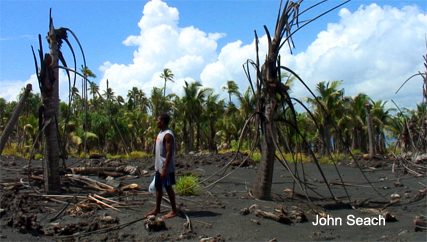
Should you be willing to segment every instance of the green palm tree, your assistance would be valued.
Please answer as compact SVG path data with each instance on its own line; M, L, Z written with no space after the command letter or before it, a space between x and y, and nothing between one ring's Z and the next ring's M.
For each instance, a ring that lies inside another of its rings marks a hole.
M162 94L162 90L161 88L153 87L150 98L150 107L153 117L157 117L161 112L170 112L173 108L173 103L170 98L174 96L174 94L170 94L167 96L163 96Z
M148 111L149 105L149 101L144 92L136 87L134 87L130 90L129 90L127 95L128 101L128 109L131 110L136 109L134 110L139 110L145 113Z
M120 105L118 106L123 106L123 105L125 102L124 98L120 95L118 96L117 97L117 103Z
M389 129L389 125L391 122L391 117L390 113L397 110L393 108L385 108L387 101L377 100L379 101L372 101L372 107L371 112L373 120L374 137L374 141L376 153L382 154L386 154L386 136L385 134L387 129Z
M316 98L306 98L306 99L313 109L313 113L317 123L319 126L319 141L321 145L320 148L320 152L323 156L327 156L332 150L332 142L331 129L334 121L336 123L336 118L339 114L343 112L343 99L344 89L338 89L342 82L342 80L338 81L326 82L321 82L316 85L316 91L318 95Z
M80 69L83 74L85 77L89 77L96 78L96 75L86 66L81 65L81 69Z
M365 104L371 99L366 94L360 93L354 97L349 99L348 104L348 110L347 115L349 116L347 125L351 136L351 150L359 150L364 153L368 152L367 151L366 142L367 137L366 132L366 114L364 110Z
M92 97L94 104L96 99L97 101L96 95L98 95L98 98L102 99L101 100L102 103L104 100L102 96L99 92L99 87L96 83L91 81L90 84L89 89L90 93L92 96Z
M165 67L163 71L160 75L161 76L159 77L164 79L164 91L163 96L166 97L166 93L165 95L166 89L166 85L167 81L174 82L173 80L174 76L174 75L170 69L166 68Z
M228 80L227 83L227 85L222 87L222 90L227 92L229 97L229 103L231 103L231 97L232 95L236 95L238 98L240 95L240 94L238 90L239 89L237 84L232 80Z
M37 151L39 148L39 142L36 142L36 138L39 130L39 119L32 115L29 116L28 117L22 116L19 118L23 120L20 120L20 121L25 123L23 127L24 132L25 134L26 144L30 146L34 145L34 146Z
M114 101L116 98L115 93L112 88L110 88L108 87L104 92L103 96L108 100L110 100Z
M27 116L31 115L38 116L38 114L39 108L42 103L42 101L39 93L34 93L30 92L28 97L25 102L25 104L22 111L23 115ZM21 92L18 97L20 100L25 90L25 88L23 88L22 87Z
M250 87L248 87L244 94L239 96L238 95L239 107L239 112L244 121L248 120L250 116L251 115L255 112L256 106L256 99ZM252 141L251 137L253 137L253 131L249 129L246 136L248 148L252 147L251 146L251 141Z
M219 151L217 149L215 137L217 132L217 124L219 119L223 116L224 110L223 108L225 103L223 99L219 101L219 96L220 95L211 93L207 96L205 104L205 111L207 111L203 113L203 120L206 120L208 124L209 132L208 143L209 151L215 152Z
M391 116L391 118L388 129L386 131L387 136L389 140L396 138L395 146L396 148L400 148L405 153L408 148L409 144L409 140L407 126L408 114L404 109L402 113L402 111L400 111L395 114Z
M256 106L256 99L252 92L251 88L249 87L248 87L244 94L239 96L238 95L239 104L239 108L240 114L246 121L252 113L254 113Z
M3 131L3 128L5 124L6 118L6 114L7 104L6 100L2 97L0 97L0 123L1 131Z
M182 101L187 111L187 116L189 127L189 137L188 150L193 151L193 144L195 140L194 137L195 132L194 131L194 125L196 125L197 130L196 149L198 150L199 146L200 136L200 124L201 116L204 111L204 103L207 96L213 92L213 88L203 88L200 82L196 81L189 84L185 80L184 90L184 94L182 98Z

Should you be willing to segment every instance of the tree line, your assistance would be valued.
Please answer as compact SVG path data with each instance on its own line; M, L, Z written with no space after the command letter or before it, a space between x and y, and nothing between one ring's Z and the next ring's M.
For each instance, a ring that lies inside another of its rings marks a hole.
M136 151L151 152L156 134L155 121L159 112L169 112L172 117L171 126L175 133L179 152L204 151L216 152L220 149L231 148L231 143L239 140L241 130L249 116L255 111L256 100L250 87L242 93L234 80L228 80L222 89L228 96L223 99L211 87L205 87L199 82L185 82L182 97L172 93L166 95L167 82L173 82L174 75L170 69L165 68L160 77L166 81L163 87L153 87L149 95L137 87L133 87L125 97L116 94L111 86L102 92L94 81L89 81L87 100L83 99L84 95L76 86L70 89L70 102L61 101L59 105L59 116L58 121L63 147L66 153L100 153L121 154ZM368 95L361 93L355 96L345 96L344 89L340 87L343 81L322 81L316 85L315 92L317 99L307 97L300 100L306 104L307 109L302 112L297 112L297 122L300 126L300 131L307 142L301 142L301 137L284 125L279 127L279 140L284 139L295 152L308 153L311 147L316 154L327 156L328 152L337 153L355 152L369 153L369 128L372 134L371 141L375 154L384 154L392 152L406 152L415 148L426 149L426 143L416 141L421 139L422 115L426 113L426 103L418 104L415 110L404 108L398 110L394 108L386 108L387 101L371 99ZM38 118L38 109L42 102L39 93L30 93L17 124L12 132L17 145L16 149L22 150L32 146L39 130ZM0 98L0 124L2 131L18 102L7 102L4 98ZM256 131L255 127L251 127L244 138L246 150L256 141L251 139ZM278 111L283 118L289 110L279 107ZM88 69L82 69L88 76L97 77ZM287 78L286 87L292 88L292 78ZM41 146L36 144L36 150Z

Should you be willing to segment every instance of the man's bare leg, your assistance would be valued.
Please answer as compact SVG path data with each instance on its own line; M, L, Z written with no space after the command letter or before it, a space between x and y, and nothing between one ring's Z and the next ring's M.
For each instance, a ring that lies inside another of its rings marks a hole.
M145 215L144 218L146 218L151 215L156 215L160 213L161 211L160 206L161 208L161 202L163 194L162 187L156 187L156 204L155 209Z
M165 188L167 192L168 196L170 200L172 211L162 217L163 219L167 219L172 218L179 215L176 205L175 193L172 187L173 186L165 186Z

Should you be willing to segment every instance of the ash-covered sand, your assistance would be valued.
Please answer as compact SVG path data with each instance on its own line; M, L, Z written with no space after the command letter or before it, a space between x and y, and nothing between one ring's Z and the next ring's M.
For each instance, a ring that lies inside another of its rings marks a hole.
M336 169L333 165L320 165L335 197L342 199L341 205L331 199L331 195L316 165L311 163L298 166L301 181L305 178L310 188L308 194L312 203L305 198L300 188L294 184L291 175L278 161L275 165L272 192L273 201L261 201L252 198L248 192L253 186L256 175L256 164L250 161L242 167L237 169L237 165L244 159L244 155L239 155L235 163L227 169L225 173L221 172L202 184L202 188L217 180L220 176L233 171L231 175L208 189L200 190L200 196L177 196L177 202L182 211L179 216L165 221L166 229L157 232L145 230L143 216L154 208L155 197L146 191L152 178L154 161L148 158L134 161L106 161L102 159L91 160L71 159L66 160L67 167L94 167L127 164L149 172L141 175L126 175L115 177L113 181L107 182L120 188L135 183L141 186L141 190L128 190L109 196L103 192L69 182L67 178L63 178L63 194L70 197L49 199L40 196L28 184L28 161L20 158L1 156L0 184L1 194L0 212L1 234L1 241L200 241L322 241L326 240L345 241L427 241L427 232L414 232L414 218L419 215L427 215L425 191L426 177L416 177L399 171L391 173L391 160L360 161L364 173L375 189L370 186L359 169L349 164L341 164L336 167L346 186L347 192L342 185ZM181 175L190 172L198 174L202 180L214 174L233 158L233 154L205 154L201 155L180 155L176 156L177 170L177 178ZM361 219L374 218L386 213L395 218L396 222L387 222L383 225L347 225L353 221L347 219L349 215ZM116 211L86 199L96 193L121 204L104 201L121 211ZM332 217L336 224L327 226L313 225L316 220L316 211ZM260 211L278 215L282 213L283 223L257 215ZM86 176L106 184L106 174ZM40 161L32 161L30 166L31 170L42 166ZM40 182L32 178L31 183L35 189L40 189ZM163 200L164 207L161 216L169 211L169 205ZM348 205L347 193L349 194L355 206ZM190 219L192 231L188 225L185 214ZM390 204L393 195L399 202ZM294 187L295 193L292 200L290 192ZM76 205L75 194L80 206ZM424 195L418 191L424 190Z

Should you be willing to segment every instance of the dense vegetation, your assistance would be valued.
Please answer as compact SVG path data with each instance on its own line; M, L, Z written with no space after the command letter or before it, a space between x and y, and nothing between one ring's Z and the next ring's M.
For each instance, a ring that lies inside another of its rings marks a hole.
M95 82L90 82L87 95L74 86L70 93L70 101L62 101L59 106L59 124L61 136L61 147L68 154L85 156L91 153L112 154L128 154L141 151L151 153L157 131L155 125L155 117L161 112L166 111L172 115L172 128L175 132L178 152L203 151L216 152L220 149L236 149L241 130L249 116L255 111L256 101L250 88L241 92L234 81L228 81L221 89L229 95L226 99L220 99L220 95L211 88L202 86L200 82L185 83L182 96L172 94L165 95L166 82L173 82L172 70L165 69L161 76L165 81L164 87L154 87L149 95L136 87L129 90L126 97L117 96L112 88L101 91ZM347 147L354 153L368 153L368 128L365 107L368 103L371 108L375 149L375 154L397 153L411 149L411 140L416 141L419 137L422 115L426 113L426 103L418 104L416 110L403 109L386 109L386 101L372 99L365 94L361 93L353 97L345 96L344 89L340 88L342 81L319 82L314 90L319 102L312 98L301 99L309 108L297 115L303 136L309 143L305 145L294 131L282 124L278 139L289 145L294 152L302 154L307 153L309 145L318 155L327 155L324 150L328 150L335 154L348 152ZM8 146L19 152L26 152L32 147L39 130L38 109L42 102L39 94L30 94ZM17 103L16 101L7 102L0 97L0 125L2 132ZM244 150L253 145L254 127L244 138ZM35 153L41 153L42 144L35 144ZM279 107L280 116L285 117L288 110ZM292 77L286 85L292 89Z

